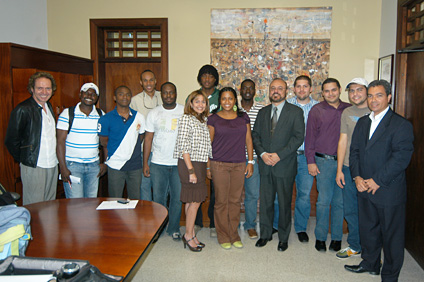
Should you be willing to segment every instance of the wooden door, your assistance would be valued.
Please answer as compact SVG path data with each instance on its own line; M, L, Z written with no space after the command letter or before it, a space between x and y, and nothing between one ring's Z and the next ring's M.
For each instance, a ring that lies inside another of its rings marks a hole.
M124 85L130 88L134 96L142 91L140 83L140 73L148 69L155 73L157 81L157 89L163 83L168 81L168 42L167 19L163 18L156 19L94 19L90 20L91 43L91 55L94 62L94 71L95 83L99 86L101 94L99 100L100 107L107 112L111 111L115 106L113 98L113 90L119 86Z
M408 186L407 197L406 242L406 247L411 254L420 264L424 269L424 220L423 213L424 191L422 187L422 177L424 173L424 129L423 125L424 115L424 71L423 67L424 61L424 52L410 53L407 59L407 70L405 98L406 103L406 107L405 117L412 122L413 126L415 140L414 141L414 153L410 164L407 170L407 182Z
M395 111L409 120L413 124L414 138L414 152L409 166L406 171L407 183L407 192L406 215L405 246L410 253L423 269L424 267L424 220L423 216L424 210L424 191L422 188L422 176L424 173L424 167L422 162L424 159L424 129L422 122L424 115L424 71L423 67L424 61L424 15L424 0L398 0L397 40L396 71Z

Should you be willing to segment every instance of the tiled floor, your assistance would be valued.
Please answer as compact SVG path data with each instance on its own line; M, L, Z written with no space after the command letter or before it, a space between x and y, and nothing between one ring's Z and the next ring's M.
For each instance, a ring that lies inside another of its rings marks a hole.
M247 234L243 229L239 230L244 245L244 249L237 249L225 250L220 247L216 239L209 236L209 228L203 228L197 235L198 239L207 245L201 253L195 253L183 248L183 243L174 241L167 235L163 235L145 257L145 261L132 281L183 281L187 282L194 281L229 281L233 282L242 281L333 281L347 282L352 281L380 281L382 277L366 274L355 274L345 271L343 265L348 264L358 264L361 260L360 256L343 260L337 259L334 252L319 253L315 250L313 230L315 225L315 218L310 219L308 231L310 243L300 243L293 229L290 237L288 250L284 252L277 252L278 238L275 233L272 241L262 248L254 247L256 241L248 238ZM424 272L406 250L405 259L399 281L424 281ZM342 248L346 245L346 235L344 235ZM181 227L182 233L185 227ZM327 248L329 243L330 238L327 242Z

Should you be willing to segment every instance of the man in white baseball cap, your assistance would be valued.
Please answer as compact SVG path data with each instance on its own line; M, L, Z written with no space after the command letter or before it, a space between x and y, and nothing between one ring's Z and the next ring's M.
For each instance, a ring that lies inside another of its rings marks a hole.
M100 164L99 157L99 138L97 132L97 126L100 116L104 115L103 111L95 107L99 97L99 88L93 83L86 83L81 87L80 96L80 102L75 106L66 109L60 114L57 125L57 155L61 175L67 199L68 198L97 197L99 177L106 173L108 167L104 164Z
M337 156L337 170L336 181L338 186L342 189L343 199L344 217L348 225L349 232L347 240L349 246L337 252L336 256L341 259L348 258L357 255L361 253L361 248L359 235L358 212L358 205L356 185L351 176L349 168L349 154L352 135L357 122L361 117L370 113L367 104L367 92L368 82L363 78L354 78L347 84L346 89L350 102L352 106L344 110L341 117L340 137L338 145Z

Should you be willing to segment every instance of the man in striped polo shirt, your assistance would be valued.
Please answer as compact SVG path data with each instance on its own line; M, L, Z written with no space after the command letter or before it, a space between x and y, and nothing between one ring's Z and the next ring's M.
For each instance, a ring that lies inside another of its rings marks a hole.
M259 170L257 162L257 156L254 151L253 162L254 170L252 176L249 178L245 178L244 187L245 185L245 197L244 201L245 213L245 217L244 230L247 231L249 238L253 239L258 238L256 227L257 205L259 198L260 179ZM252 131L257 116L260 109L264 107L264 105L254 102L254 98L256 93L255 84L251 79L245 79L241 84L240 90L241 102L240 102L243 109L249 115ZM246 166L249 161L246 154Z
M66 109L60 114L57 125L57 155L65 192L67 198L97 197L99 177L106 173L107 169L106 164L99 164L99 138L97 132L97 124L100 117L103 113L100 109L96 109L95 104L97 103L99 95L99 88L93 83L86 83L81 87L80 94L80 102L74 107Z

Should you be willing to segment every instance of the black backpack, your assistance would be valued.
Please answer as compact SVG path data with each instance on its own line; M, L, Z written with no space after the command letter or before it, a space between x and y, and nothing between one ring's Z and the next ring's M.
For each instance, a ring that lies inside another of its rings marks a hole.
M71 130L75 114L75 106L71 106L73 107L69 107L69 120L68 135L70 131ZM100 118L103 115L102 110L98 108L96 108L96 110Z

